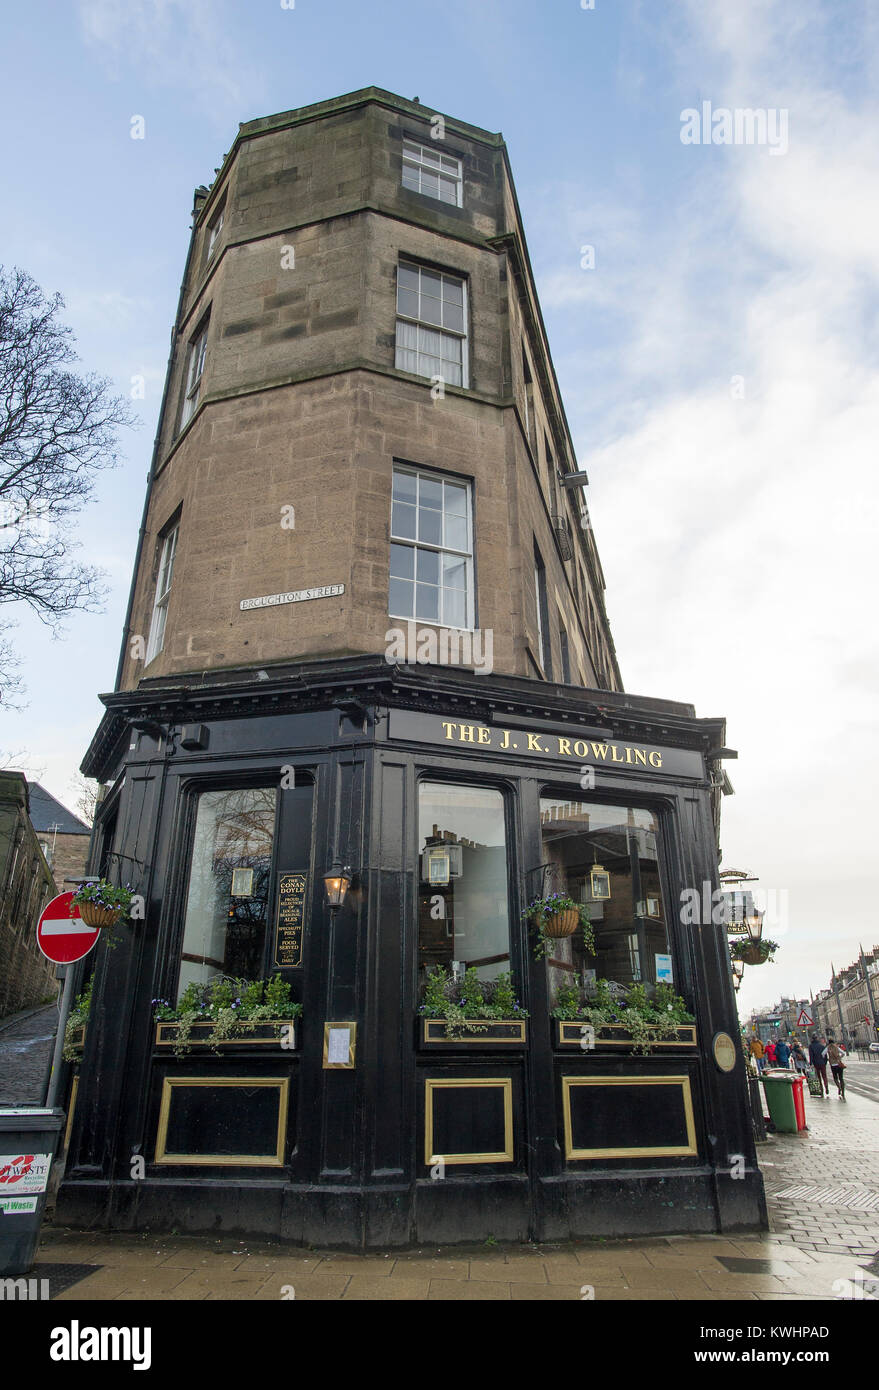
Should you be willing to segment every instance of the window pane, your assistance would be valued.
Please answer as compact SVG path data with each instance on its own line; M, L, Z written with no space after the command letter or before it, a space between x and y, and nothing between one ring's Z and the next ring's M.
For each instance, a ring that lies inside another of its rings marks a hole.
M447 626L455 628L463 628L467 627L466 614L466 595L463 591L456 589L443 589L443 611L442 622Z
M451 513L460 516L466 516L466 501L467 491L465 487L455 484L444 482L444 508L447 514Z
M443 583L446 587L462 590L466 589L467 579L467 561L456 556L443 554Z
M451 330L456 331L463 332L464 326L464 317L462 308L455 305L445 304L443 315L443 326Z
M438 152L427 147L421 147L420 153L422 163L434 168L440 168L441 158Z
M421 177L421 192L426 195L435 198L439 198L439 180L437 175L426 170L422 170Z
M440 545L442 541L442 514L436 511L425 509L419 509L419 540L429 545Z
M394 501L392 511L392 533L396 536L415 540L416 536L416 508L408 504Z
M439 185L439 196L441 200L453 204L457 204L457 183L445 178L440 178Z
M276 803L276 788L207 791L199 797L187 899L180 978L180 992L191 982L206 982L219 973L256 980L262 977ZM235 868L249 868L254 870L250 895L232 898L232 877Z
M415 191L419 191L419 183L420 181L418 169L404 162L402 172L402 185Z
M414 563L415 551L413 547L391 544L390 573L392 577L410 579L414 578Z
M465 551L469 550L466 519L447 515L445 519L445 533L444 544L451 549Z
M413 318L418 318L418 296L416 292L399 286L398 291L398 312Z
M434 551L418 550L417 557L416 577L420 581L435 585L439 584L439 568L440 556L439 552Z
M418 268L405 263L400 263L398 267L398 285L406 288L413 289L417 291L419 283L419 272Z
M435 586L424 585L419 583L416 587L416 617L425 621L439 622L439 589Z
M420 319L425 322L438 325L442 324L442 306L440 298L432 295L422 294L420 304Z
M395 469L393 477L393 498L400 500L415 503L417 494L417 476L413 473Z
M449 277L444 277L443 288L443 298L448 303L459 305L463 305L463 282Z
M419 843L420 863L419 912L419 964L421 981L433 965L451 966L454 960L463 969L472 964L481 980L490 980L509 968L510 939L504 806L501 792L488 788L450 786L437 783L422 783L419 789ZM426 881L426 851L431 844L449 849L449 884L441 886ZM435 904L437 894L443 898L443 915L437 918Z
M389 614L401 617L414 617L413 609L414 599L414 583L401 579L391 578L389 593Z
M656 956L669 953L659 869L659 829L656 817L646 810L541 798L543 861L551 866L551 890L566 893L589 908L596 944L595 956L585 957L576 934L571 940L575 964L624 986L642 982L650 995L656 982Z
M421 474L419 478L419 505L438 509L442 507L443 485L441 481Z

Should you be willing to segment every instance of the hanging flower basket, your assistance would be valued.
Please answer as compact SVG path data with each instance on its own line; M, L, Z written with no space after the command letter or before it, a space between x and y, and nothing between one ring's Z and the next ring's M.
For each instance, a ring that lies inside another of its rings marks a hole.
M551 914L544 919L544 934L549 937L557 939L569 937L574 934L581 920L580 913L577 908L573 908Z
M730 948L731 959L743 961L746 965L757 966L773 961L775 952L778 948L778 943L766 938L761 938L758 942L742 941L737 941Z
M129 884L124 888L113 885L103 878L95 881L81 883L71 900L70 916L74 916L77 909L80 917L91 928L106 929L113 927L121 918L129 916L133 895Z
M121 909L115 909L102 906L94 902L84 902L79 905L79 914L81 918L88 926L100 929L115 926L121 915Z

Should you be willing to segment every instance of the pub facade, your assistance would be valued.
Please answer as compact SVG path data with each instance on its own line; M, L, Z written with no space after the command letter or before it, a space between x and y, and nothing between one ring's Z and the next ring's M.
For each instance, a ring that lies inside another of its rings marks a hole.
M91 871L133 887L143 908L94 959L93 1004L82 1045L59 1220L107 1228L238 1232L339 1247L759 1228L765 1224L723 924L680 908L717 890L718 802L726 728L682 703L625 694L604 606L604 581L532 276L503 139L372 87L339 99L243 125L211 188L199 189L116 686L82 768L107 786L96 824ZM575 929L556 932L559 900L574 905Z

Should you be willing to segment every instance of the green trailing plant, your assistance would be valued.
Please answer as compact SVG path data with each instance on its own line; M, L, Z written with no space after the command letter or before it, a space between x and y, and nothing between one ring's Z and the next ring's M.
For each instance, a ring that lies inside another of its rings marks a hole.
M79 1051L74 1042L74 1036L78 1029L86 1024L90 1015L92 988L91 978L74 1001L65 1026L65 1032L62 1053L63 1059L70 1062L78 1060Z
M510 972L502 972L493 981L480 981L476 967L468 967L462 980L456 980L451 971L437 964L428 973L425 983L419 1012L423 1017L445 1019L447 1037L461 1036L465 1032L483 1032L487 1030L487 1020L515 1020L528 1018L527 1012L521 1008L515 995Z
M638 983L628 986L625 997L615 999L606 980L595 980L588 995L576 982L564 981L557 988L551 1016L562 1021L575 1021L591 1024L597 1037L602 1029L614 1024L623 1027L631 1034L634 1054L648 1055L657 1041L674 1037L679 1026L694 1022L693 1016L687 1011L684 1000L667 984L657 984L652 998L648 997L645 985Z
M249 981L221 975L208 982L190 982L181 993L176 1009L167 999L153 999L153 1017L156 1022L175 1022L177 1026L173 1049L176 1056L183 1056L191 1050L193 1023L212 1022L211 1047L216 1052L222 1043L253 1031L258 1023L277 1020L295 1020L302 1015L302 1005L292 1002L290 985L276 972L266 981Z
M119 912L124 917L128 916L133 896L131 886L117 887L102 878L95 882L80 884L71 900L71 907L77 907L87 903Z
M730 955L732 960L743 960L747 961L747 957L756 945L760 955L760 963L774 963L774 956L780 944L768 938L761 937L755 944L746 939L735 940L730 947Z
M534 932L534 955L536 959L545 958L557 938L547 937L545 928L548 919L558 913L573 910L578 913L581 927L583 947L587 954L594 955L595 945L590 910L588 906L564 894L555 893L533 899L527 906L522 915L533 924Z

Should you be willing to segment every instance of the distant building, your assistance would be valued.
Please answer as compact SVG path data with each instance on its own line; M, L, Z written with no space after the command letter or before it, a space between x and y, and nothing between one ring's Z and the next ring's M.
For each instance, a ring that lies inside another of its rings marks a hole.
M872 951L836 975L829 988L820 991L815 1000L816 1023L822 1032L844 1040L852 1045L864 1047L879 1039L876 1023L879 1018L879 946L874 945Z
M28 783L30 807L30 819L56 883L58 892L62 892L71 885L66 881L86 871L91 832L87 824L71 812L50 793L37 782Z
M29 789L26 777L21 772L5 771L0 774L0 1018L28 1008L54 996L58 988L53 965L41 953L36 942L36 925L44 906L55 893L55 881L30 815Z

